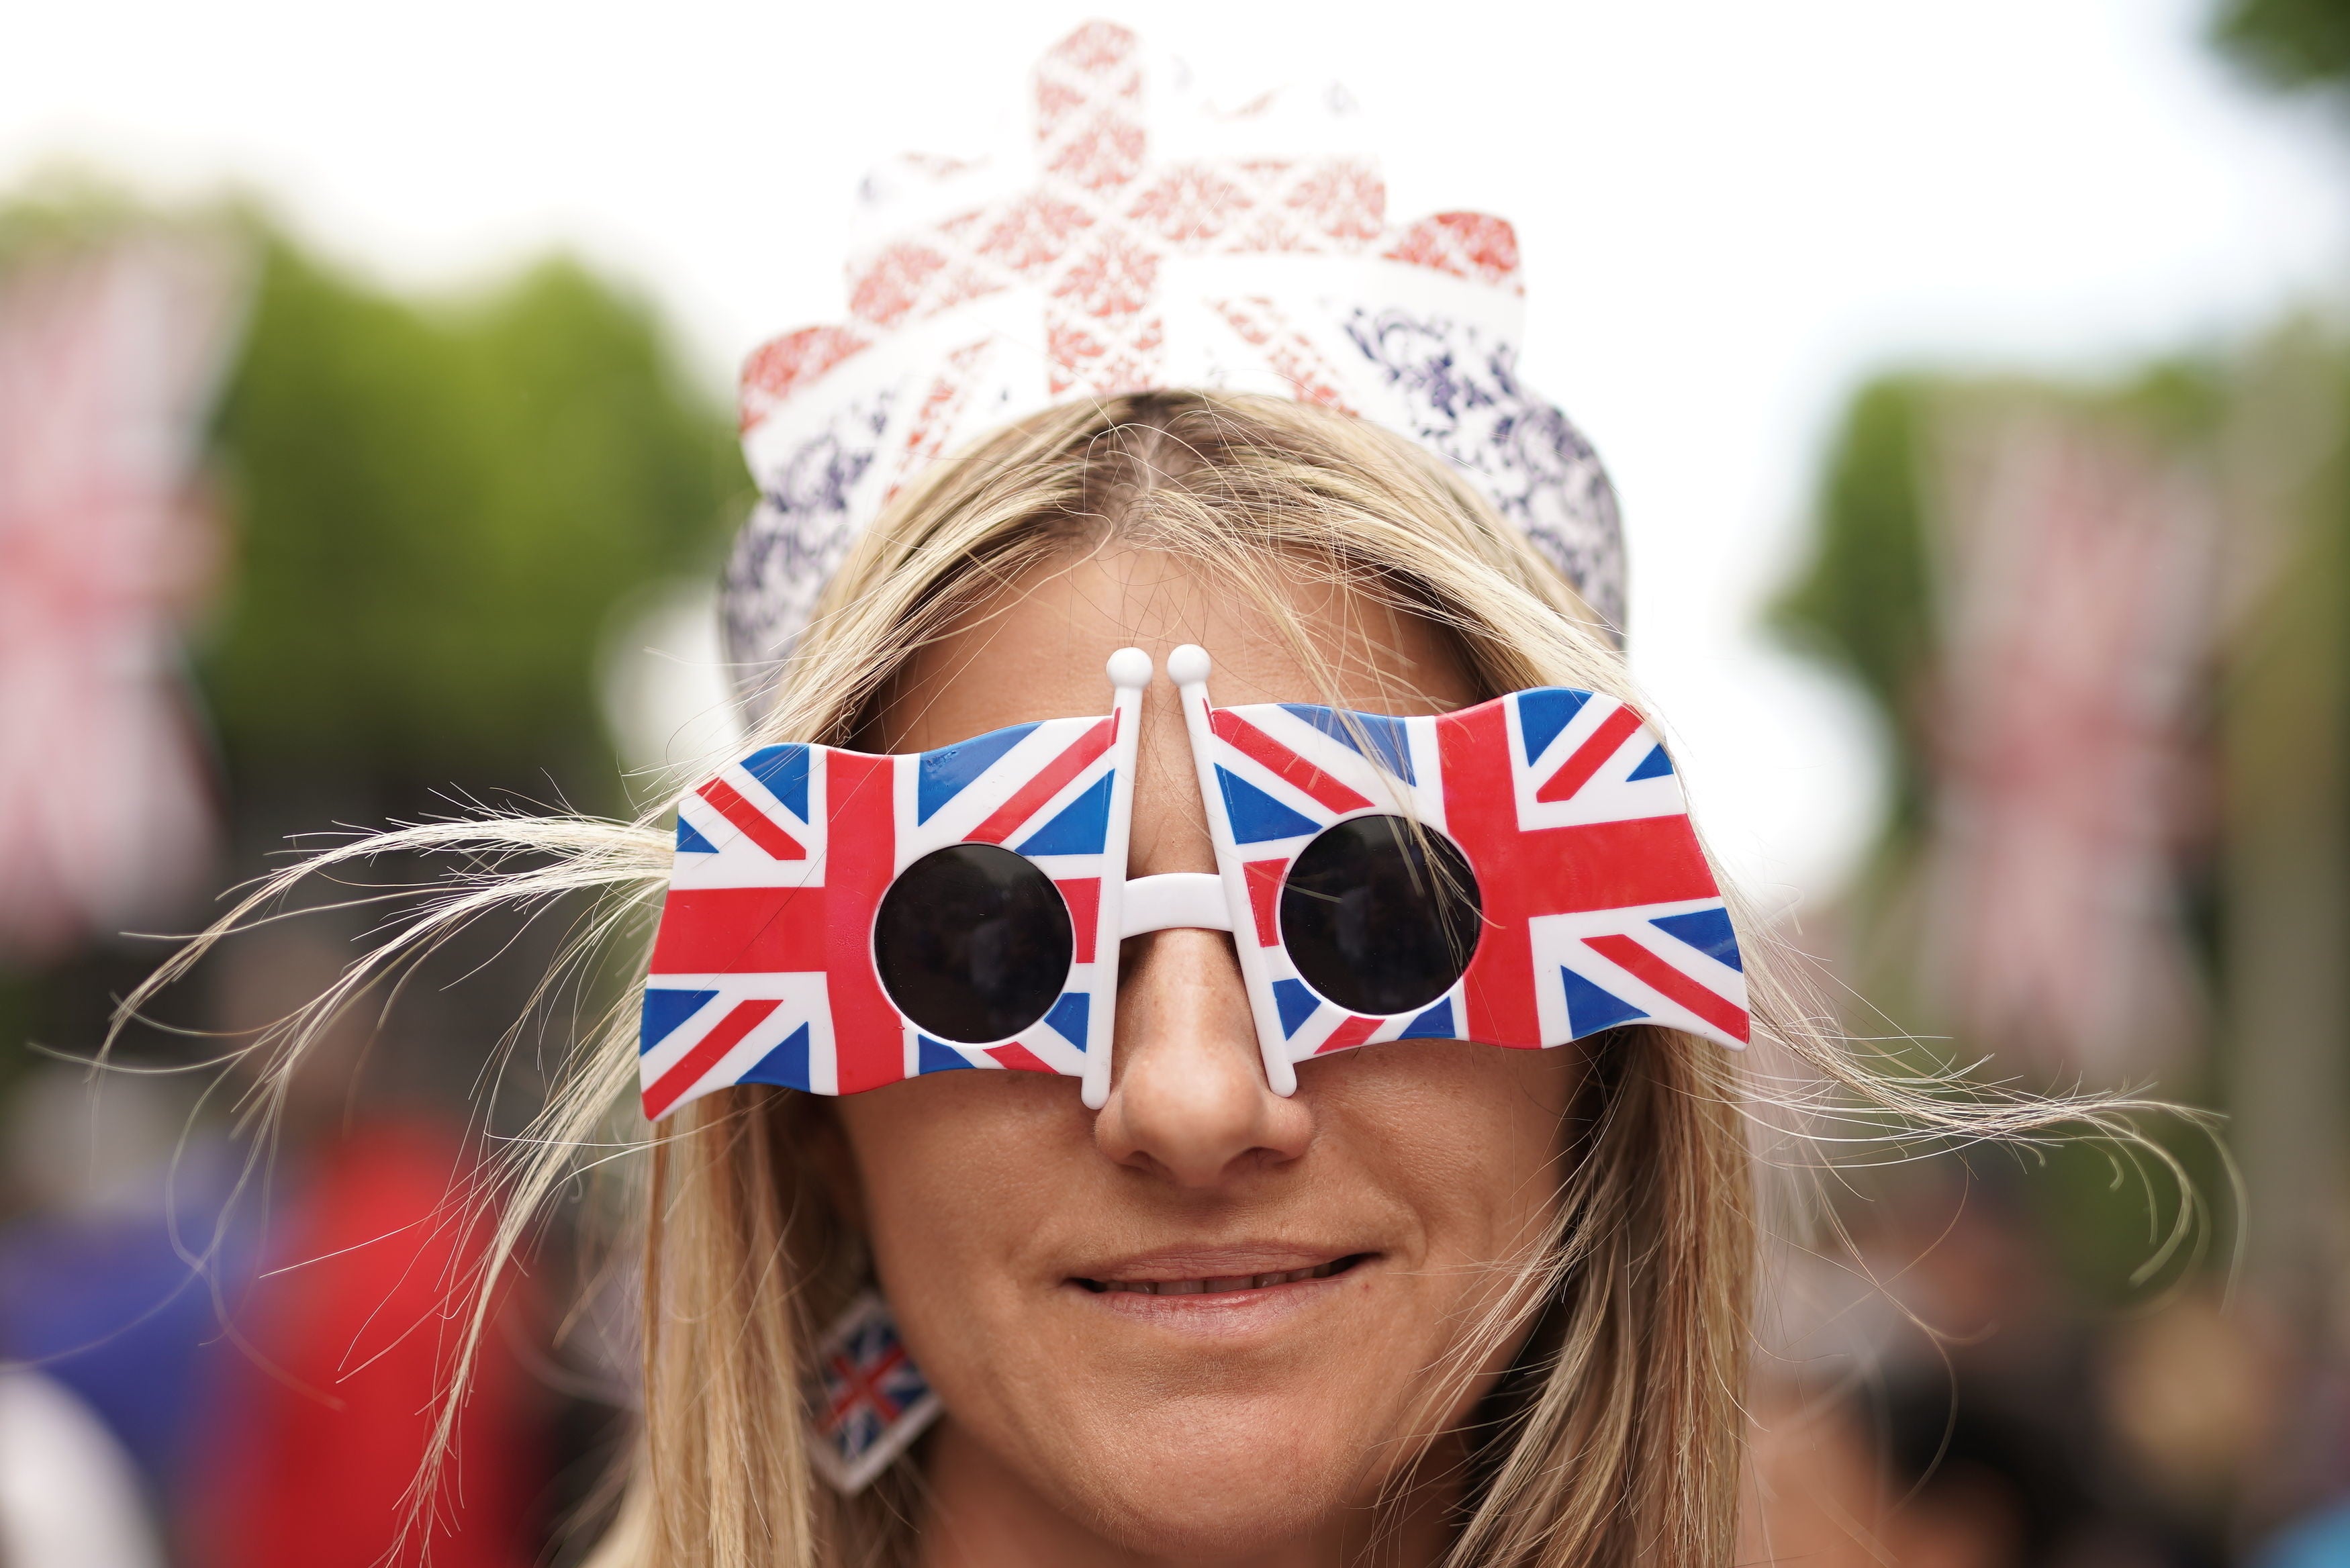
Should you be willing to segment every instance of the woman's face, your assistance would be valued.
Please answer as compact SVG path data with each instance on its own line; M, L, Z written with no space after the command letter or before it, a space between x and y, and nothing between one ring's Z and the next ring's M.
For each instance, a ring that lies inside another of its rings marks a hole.
M1470 1368L1457 1366L1471 1330L1544 1233L1579 1055L1436 1041L1382 1044L1302 1064L1293 1098L1268 1091L1230 937L1219 931L1175 929L1128 940L1122 954L1111 1094L1097 1115L1082 1106L1076 1081L1021 1072L922 1077L837 1102L858 1188L851 1196L909 1345L949 1411L927 1457L935 1509L924 1546L952 1560L1082 1561L1093 1547L1174 1558L1325 1559L1373 1523L1362 1505L1488 1388L1510 1346ZM1449 644L1426 624L1381 613L1326 587L1300 587L1296 609L1337 681L1326 691L1259 615L1167 556L1133 552L1088 556L1016 582L919 659L894 690L876 749L931 749L1016 722L1104 711L1107 654L1139 645L1159 663L1185 640L1209 649L1219 703L1330 700L1375 712L1443 712L1479 699ZM1147 694L1134 797L1129 876L1216 868L1175 694L1162 675ZM1440 1506L1409 1510L1404 1531L1441 1531Z

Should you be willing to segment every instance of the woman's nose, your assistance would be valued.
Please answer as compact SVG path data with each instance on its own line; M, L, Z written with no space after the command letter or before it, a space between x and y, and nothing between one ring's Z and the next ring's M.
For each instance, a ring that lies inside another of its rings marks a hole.
M1313 1136L1312 1110L1302 1099L1275 1096L1266 1085L1242 977L1228 940L1220 932L1177 928L1134 940L1128 945L1113 1044L1114 1077L1109 1097L1096 1122L1096 1142L1107 1156L1122 1164L1154 1170L1179 1186L1205 1189L1303 1155Z

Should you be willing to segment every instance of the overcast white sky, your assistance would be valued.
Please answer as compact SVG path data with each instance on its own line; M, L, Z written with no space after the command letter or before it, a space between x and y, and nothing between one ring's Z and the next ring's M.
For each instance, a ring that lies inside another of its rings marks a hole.
M162 195L257 188L319 244L403 283L464 281L553 245L573 246L640 285L671 314L715 388L759 337L839 314L837 231L863 169L899 149L968 150L1018 110L1028 62L1076 19L1107 14L1223 78L1347 82L1388 171L1391 216L1465 205L1510 215L1527 253L1530 375L1592 435L1622 492L1632 549L1635 666L1675 732L1711 836L1769 903L1830 888L1872 825L1876 741L1855 701L1754 635L1755 608L1792 560L1821 445L1851 385L1871 368L1921 359L2092 369L2249 328L2291 303L2337 298L2350 239L2350 170L2317 108L2278 105L2243 88L2199 45L2203 0L1733 0L1315 5L1201 0L1178 5L678 0L658 6L506 0L412 0L396 8L286 0L0 0L0 184L68 157Z

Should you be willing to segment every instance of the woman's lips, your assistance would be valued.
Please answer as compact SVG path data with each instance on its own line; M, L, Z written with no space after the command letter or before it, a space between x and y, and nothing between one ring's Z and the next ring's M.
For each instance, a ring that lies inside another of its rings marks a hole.
M1235 1249L1231 1255L1174 1254L1129 1261L1095 1273L1073 1276L1070 1282L1097 1295L1151 1299L1176 1298L1231 1298L1325 1280L1347 1272L1374 1255L1362 1251L1315 1257L1248 1255Z
M1304 1280L1326 1278L1354 1260L1344 1259L1294 1270L1222 1277L1173 1280L1081 1281L1095 1290L1106 1293L1129 1292L1155 1295L1188 1295L1263 1290Z

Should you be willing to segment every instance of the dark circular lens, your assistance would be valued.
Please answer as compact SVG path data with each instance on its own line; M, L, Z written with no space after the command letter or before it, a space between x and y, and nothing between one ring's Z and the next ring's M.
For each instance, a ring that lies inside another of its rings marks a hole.
M1060 892L1034 863L1007 849L985 844L962 844L934 851L906 867L887 892L877 913L874 947L879 976L893 1002L920 1029L947 1041L968 1044L999 1041L1018 1033L1044 1017L1066 982L1073 952L1072 922Z
M1481 932L1481 899L1474 876L1460 850L1440 834L1389 815L1351 818L1323 831L1299 854L1287 875L1279 906L1284 944L1300 976L1319 994L1357 1014L1392 1014L1423 1008L1449 990L1466 970Z

